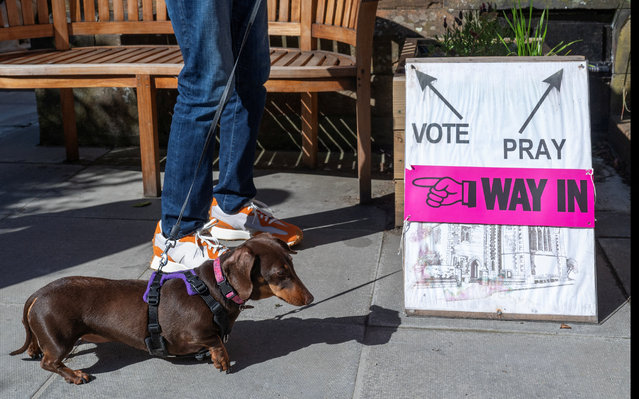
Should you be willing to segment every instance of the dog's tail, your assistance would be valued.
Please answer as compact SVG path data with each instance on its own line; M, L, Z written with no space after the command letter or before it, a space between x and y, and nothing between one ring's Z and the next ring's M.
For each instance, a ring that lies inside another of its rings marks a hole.
M24 345L20 348L10 353L11 357L12 356L25 352L31 343L33 338L33 334L29 325L28 318L28 314L31 308L35 302L37 298L35 294L30 297L27 300L24 307L23 316L22 322L25 328L26 333L26 337Z

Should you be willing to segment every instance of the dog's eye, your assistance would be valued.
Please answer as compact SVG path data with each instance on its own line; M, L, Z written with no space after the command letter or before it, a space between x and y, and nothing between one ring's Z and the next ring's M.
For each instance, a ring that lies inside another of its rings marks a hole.
M274 273L273 274L272 276L278 279L282 279L286 277L288 273L285 269L281 269Z

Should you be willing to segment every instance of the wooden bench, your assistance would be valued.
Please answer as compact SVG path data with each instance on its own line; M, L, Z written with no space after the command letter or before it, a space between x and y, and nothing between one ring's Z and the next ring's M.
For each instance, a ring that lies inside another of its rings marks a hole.
M157 89L176 89L178 75L183 65L180 49L173 45L144 45L72 47L69 39L73 36L111 34L144 35L174 33L163 0L48 0L5 0L0 5L0 41L21 39L52 38L56 48L0 53L0 89L60 88L61 107L67 159L73 161L79 158L74 106L73 88L90 87L136 87L144 196L159 196L161 191L155 94ZM269 35L298 37L299 48L271 48L272 69L266 87L269 92L301 92L302 148L305 165L314 166L317 162L318 106L318 92L352 90L356 92L357 148L360 203L371 199L370 116L370 74L374 25L377 0L262 0L268 3ZM345 54L319 49L319 38L349 44L355 51Z

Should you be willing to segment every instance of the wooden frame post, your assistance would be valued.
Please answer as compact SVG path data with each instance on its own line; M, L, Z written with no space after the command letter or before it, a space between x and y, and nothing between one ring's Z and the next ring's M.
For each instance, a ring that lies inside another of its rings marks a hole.
M139 121L139 132L143 185L144 196L161 196L161 190L159 160L159 148L157 130L156 90L154 83L149 75L136 75L137 87L137 97Z

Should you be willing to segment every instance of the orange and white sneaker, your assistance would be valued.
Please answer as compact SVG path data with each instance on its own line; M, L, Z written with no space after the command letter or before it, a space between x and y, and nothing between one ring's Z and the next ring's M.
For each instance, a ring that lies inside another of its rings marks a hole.
M201 229L190 235L181 238L175 241L175 245L168 249L166 254L167 258L167 263L162 269L163 272L173 272L187 270L195 268L199 266L206 261L215 259L228 250L228 249L217 241L217 239L209 235L206 230ZM158 269L164 251L166 250L167 240L162 233L161 226L161 222L158 222L153 241L153 258L151 262L150 268L154 270Z
M250 201L235 214L227 214L220 209L215 198L214 198L211 205L209 213L210 220L202 229L210 228L210 234L215 237L222 240L246 240L257 234L267 232L287 243L290 246L296 245L302 240L303 236L302 230L298 227L294 225L276 218L271 210L264 204L256 200Z

